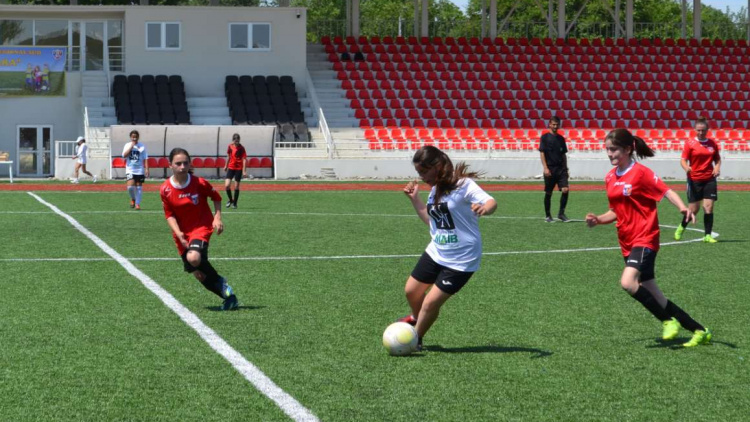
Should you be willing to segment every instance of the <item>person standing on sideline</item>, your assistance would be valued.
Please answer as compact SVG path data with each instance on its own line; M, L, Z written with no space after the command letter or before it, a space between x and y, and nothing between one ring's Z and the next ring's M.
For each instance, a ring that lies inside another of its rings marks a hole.
M710 330L693 319L684 311L665 297L655 281L655 263L660 244L657 204L664 196L682 213L687 221L695 222L695 217L691 210L685 206L679 195L672 190L650 169L634 160L634 154L641 158L654 156L654 152L641 138L634 136L626 129L615 129L605 137L606 154L614 168L604 177L610 210L600 215L589 213L585 216L588 227L616 222L617 233L625 264L620 281L621 287L663 323L662 339L671 340L677 337L680 326L694 333L691 339L682 346L689 347L710 343L712 336Z
M707 138L708 128L708 123L705 118L700 118L695 121L694 126L696 133L696 137L686 141L682 154L680 164L687 175L687 198L691 212L697 215L702 204L704 212L704 243L718 243L712 236L712 231L714 219L713 210L714 204L718 199L717 178L720 174L721 160L718 144L714 140ZM675 240L680 240L688 223L683 219L674 236Z
M145 145L139 142L139 132L133 129L130 133L130 142L125 145L123 150L122 157L126 159L126 178L127 190L131 199L130 202L130 207L139 210L142 196L142 186L145 179L149 174L148 161L147 163L148 156Z
M563 222L569 221L565 214L565 209L567 204L569 192L569 173L566 154L568 151L564 137L558 133L561 124L561 120L557 116L553 116L548 123L549 132L544 134L541 138L539 148L541 162L543 166L544 182L545 184L544 189L545 193L544 202L546 222L550 223L554 221L551 215L551 201L552 195L556 184L562 193L561 195L558 219Z
M225 182L225 189L228 197L227 208L232 207L235 209L237 208L237 201L240 190L240 181L243 176L247 177L246 164L247 154L244 146L240 144L240 134L234 133L232 139L232 143L228 146L227 153L227 162L224 169L226 173ZM231 185L232 179L234 179L234 197L232 196Z
M222 310L233 310L238 308L238 300L225 278L219 275L208 259L208 249L211 236L214 232L219 236L224 229L221 217L221 196L205 179L192 175L190 170L191 160L189 153L181 148L174 148L168 156L173 175L160 186L160 194L166 219L183 262L184 270L192 275L207 289L223 299ZM216 212L212 213L208 203L209 197L213 203Z
M464 286L479 268L482 251L482 242L478 224L478 217L495 213L497 202L472 180L479 174L468 171L467 164L459 163L455 168L447 155L434 146L424 146L415 153L412 162L421 179L431 187L426 205L418 194L418 184L416 180L408 183L403 190L422 221L430 227L431 240L406 282L405 292L412 314L398 320L415 326L418 334L418 349L422 348L422 339L438 317L441 306Z
M84 137L79 136L77 139L76 155L72 157L76 162L74 172L74 176L71 183L75 184L79 184L78 174L79 176L79 170L83 172L83 173L92 177L92 182L95 183L98 181L97 177L91 173L87 171L86 167L88 150Z

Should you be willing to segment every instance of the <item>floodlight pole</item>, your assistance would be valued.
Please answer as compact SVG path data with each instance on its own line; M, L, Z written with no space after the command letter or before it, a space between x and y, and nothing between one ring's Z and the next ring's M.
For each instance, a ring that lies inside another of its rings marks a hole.
M419 4L420 4L419 0L413 0L414 8L414 15L413 34L416 38L420 36L419 15Z
M351 35L355 37L359 37L360 33L360 0L352 0L352 9L351 13L352 23L352 33Z
M558 0L558 5L557 10L558 14L557 29L557 38L567 38L566 27L566 15L565 0Z
M633 38L633 6L634 8L633 1L635 0L626 0L626 37L629 41L629 39Z
M687 0L681 0L681 10L682 8L681 15L681 38L686 40L687 36Z
M425 37L429 37L429 0L422 0L421 9L421 36Z
M701 31L701 0L693 0L693 38L700 40L702 38Z
M497 0L490 0L489 13L489 37L493 39L497 37Z

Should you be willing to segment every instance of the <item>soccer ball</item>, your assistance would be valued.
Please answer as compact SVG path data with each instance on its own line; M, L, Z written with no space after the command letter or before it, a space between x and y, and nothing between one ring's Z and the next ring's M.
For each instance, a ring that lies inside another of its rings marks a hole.
M383 334L383 344L390 355L397 356L404 356L416 351L418 340L418 336L415 328L406 322L395 322L387 327Z

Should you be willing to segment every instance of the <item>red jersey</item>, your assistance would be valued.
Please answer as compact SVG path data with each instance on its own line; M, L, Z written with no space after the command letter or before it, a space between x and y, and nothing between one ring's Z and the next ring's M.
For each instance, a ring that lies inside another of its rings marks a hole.
M605 176L605 184L610 207L617 216L617 228L619 241L623 255L628 257L633 247L647 247L655 251L659 250L659 227L657 211L657 202L661 200L669 188L652 170L638 163L634 163L631 167L619 176L616 167Z
M233 170L243 170L243 163L247 157L246 151L243 145L240 144L236 146L233 142L228 147L227 151L228 161L228 169Z
M222 201L221 195L205 179L189 174L187 184L181 187L173 185L172 178L167 179L160 187L160 193L166 218L174 217L187 240L199 239L208 242L213 230L213 220L214 216L208 204L208 198L214 201ZM173 233L173 237L181 256L186 250Z
M691 171L688 176L692 181L705 182L713 179L714 162L720 161L719 148L715 141L711 139L707 139L702 142L696 139L691 139L686 142L682 154L682 159L689 161Z

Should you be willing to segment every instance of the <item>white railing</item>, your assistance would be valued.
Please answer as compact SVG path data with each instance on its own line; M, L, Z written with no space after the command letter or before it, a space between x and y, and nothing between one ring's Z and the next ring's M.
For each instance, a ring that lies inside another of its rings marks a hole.
M326 143L327 153L329 158L333 158L335 150L335 145L332 138L329 127L322 108L318 99L316 90L310 75L309 70L306 69L305 75L307 88L311 103L311 107L318 112L318 127L324 138Z

